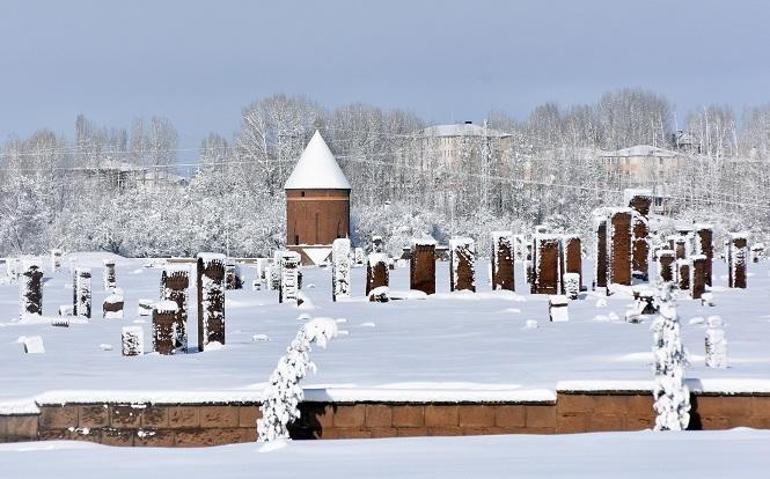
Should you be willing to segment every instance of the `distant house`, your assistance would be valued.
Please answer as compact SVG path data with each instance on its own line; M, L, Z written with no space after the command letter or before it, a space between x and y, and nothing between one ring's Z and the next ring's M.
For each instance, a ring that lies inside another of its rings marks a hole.
M679 152L648 145L638 145L614 151L600 153L600 157L603 161L605 170L614 180L625 188L647 188L653 192L653 212L662 213L672 212L674 203L671 194L671 183L677 171L684 167L687 161L687 156Z
M463 122L465 123L436 125L421 130L418 136L422 141L423 156L433 160L434 165L449 168L454 168L458 166L465 155L472 157L477 155L484 142L491 151L507 153L510 149L512 144L512 135L488 127L474 124L470 121ZM425 160L422 165L427 166Z
M83 178L106 182L113 187L122 188L141 185L153 186L182 186L187 183L187 179L183 177L169 172L167 168L144 167L125 162L108 159L98 165L76 168L72 170L74 174Z

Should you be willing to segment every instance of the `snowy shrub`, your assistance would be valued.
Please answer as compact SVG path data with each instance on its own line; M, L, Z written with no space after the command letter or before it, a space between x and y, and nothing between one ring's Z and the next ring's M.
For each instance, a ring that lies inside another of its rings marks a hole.
M122 342L122 352L123 356L133 356L142 355L144 352L144 336L143 329L139 326L129 326L122 328L121 338Z
M73 286L74 290L74 315L89 318L91 317L92 302L91 283L91 272L90 268L75 268L75 277Z
M580 288L580 275L577 273L566 273L563 275L564 289L564 293L568 298L573 299L577 299L579 294Z
M684 383L685 368L688 364L686 351L681 342L680 327L675 304L672 299L670 285L663 285L659 292L659 315L652 324L654 339L653 353L654 359L655 386L653 394L655 402L654 409L657 415L655 425L655 430L683 430L688 426L690 419L690 393L688 388Z
M21 318L29 314L42 315L43 297L42 281L43 275L42 269L39 264L33 261L25 261L21 278L20 296L21 302Z
M339 298L346 298L351 296L351 243L349 239L345 238L339 238L334 240L332 247L332 297L335 302Z
M312 344L317 342L320 347L325 348L328 341L337 335L337 324L332 318L316 318L303 325L287 350L286 354L280 359L276 368L270 376L269 384L264 391L261 409L262 417L257 421L258 441L265 442L289 439L288 424L301 416L298 406L303 397L303 391L299 383L306 375L308 371L315 371L315 365L308 359Z

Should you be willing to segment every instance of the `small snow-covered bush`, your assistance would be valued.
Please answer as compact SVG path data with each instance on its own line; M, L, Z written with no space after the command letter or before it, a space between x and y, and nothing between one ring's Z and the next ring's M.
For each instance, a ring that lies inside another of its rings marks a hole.
M705 363L707 367L716 368L727 368L727 342L721 317L717 316L710 316L707 320L708 328L705 335Z
M324 349L329 340L337 335L337 324L332 318L316 318L303 325L287 350L286 354L280 359L276 368L270 376L269 384L265 390L261 408L262 418L257 421L258 441L263 442L289 439L288 424L301 416L297 405L303 398L303 392L298 383L306 376L308 371L315 371L315 365L309 359L311 344L316 343Z
M655 426L655 430L659 431L668 430L683 430L688 426L690 419L690 393L688 388L684 383L685 368L688 364L686 351L681 342L680 327L675 304L671 297L671 288L669 284L664 284L659 291L659 315L653 323L654 341L653 351L654 359L655 386L653 394L655 402L654 409L657 414Z

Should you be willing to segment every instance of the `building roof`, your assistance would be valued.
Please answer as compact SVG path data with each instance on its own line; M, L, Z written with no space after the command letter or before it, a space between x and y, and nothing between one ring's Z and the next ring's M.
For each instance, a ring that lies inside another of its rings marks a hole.
M651 157L674 157L679 156L677 152L661 148L648 145L638 145L614 151L604 152L599 156L606 157L642 157L646 156Z
M422 133L427 136L442 137L471 136L508 137L511 135L500 131L469 123L461 123L455 124L436 125L423 129Z
M284 185L284 189L351 189L350 185L332 153L320 133L316 131L304 150L293 171Z

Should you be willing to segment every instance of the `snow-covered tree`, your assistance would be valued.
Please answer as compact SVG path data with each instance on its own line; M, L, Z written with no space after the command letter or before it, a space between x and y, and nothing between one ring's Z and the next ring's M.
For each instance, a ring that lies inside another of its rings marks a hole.
M269 383L263 393L261 409L262 417L257 421L258 441L265 442L289 439L288 424L301 417L298 406L304 397L302 388L299 383L309 371L314 372L316 367L309 357L312 343L317 343L321 348L325 348L328 341L337 335L337 326L336 321L330 318L315 318L306 323L299 331L284 355L280 359L276 368L270 376Z
M652 324L652 329L654 333L654 343L653 348L654 362L655 384L653 395L655 400L654 409L657 415L654 429L660 431L669 430L683 430L688 426L690 419L690 392L684 381L685 370L688 364L687 353L681 341L680 326L674 301L671 295L671 287L668 283L661 287L658 293L659 314Z

